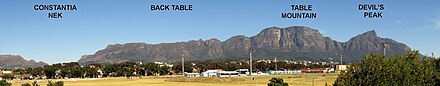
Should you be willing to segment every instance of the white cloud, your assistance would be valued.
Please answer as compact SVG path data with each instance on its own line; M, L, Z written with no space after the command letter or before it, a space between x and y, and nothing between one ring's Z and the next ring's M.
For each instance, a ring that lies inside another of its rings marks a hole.
M399 24L403 23L400 21L395 21L395 23Z
M437 17L434 21L433 19L433 30L439 30L440 28L440 17L438 19Z
M434 30L432 31L440 30L440 17L436 17L438 18L430 18L426 21L427 23L428 24L419 28L421 30Z

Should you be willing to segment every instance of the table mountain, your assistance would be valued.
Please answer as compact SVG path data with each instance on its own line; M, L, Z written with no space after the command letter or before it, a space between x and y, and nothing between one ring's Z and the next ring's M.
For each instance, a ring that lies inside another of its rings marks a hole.
M0 68L3 69L11 69L28 68L41 67L48 64L45 63L40 61L41 62L36 62L33 60L29 60L29 61L24 59L24 58L18 55L0 55Z
M251 37L247 37L243 35L234 36L224 41L223 42L217 39L203 40L193 40L184 42L152 44L138 43L116 44L109 45L104 49L99 51L92 55L86 55L82 56L79 62L84 65L86 64L99 63L105 64L129 61L134 62L152 62L156 61L167 62L181 62L181 57L185 57L185 61L200 61L216 59L235 59L239 58L244 59L248 58L248 53L250 49L254 50L254 59L274 59L275 57L282 60L299 60L322 61L328 61L328 58L335 57L334 59L339 61L339 57L336 53L343 55L345 61L351 62L361 60L363 55L371 53L382 53L383 51L382 43L387 43L386 51L388 55L403 54L411 50L409 47L404 44L395 41L391 39L378 37L374 30L366 32L352 38L346 42L338 42L328 37L324 37L319 31L308 27L300 26L292 26L286 28L272 27L264 29L258 34Z

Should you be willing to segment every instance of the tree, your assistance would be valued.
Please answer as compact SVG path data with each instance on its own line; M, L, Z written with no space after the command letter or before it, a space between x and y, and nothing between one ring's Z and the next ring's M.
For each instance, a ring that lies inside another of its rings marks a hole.
M182 65L180 64L176 64L172 67L172 71L173 69L175 73L183 73L182 70ZM186 62L184 66L185 68L185 72L191 72L193 70L194 66L190 65L192 64L187 63Z
M14 77L14 75L10 74L5 74L1 77L4 79L8 80L12 80Z
M84 67L84 73L85 75L83 76L90 78L94 78L98 77L98 72L97 71L98 69L94 67L93 68L91 67Z
M112 76L115 77L125 76L129 76L133 75L133 72L135 72L136 68L135 69L136 63L128 62L124 62L126 63L120 63L107 65L103 67L103 69L106 75Z
M40 76L44 75L43 72L42 68L40 67L36 67L38 68L26 68L25 70L31 74L32 76L37 77L35 76Z
M45 65L43 68L43 71L47 78L52 79L55 77L56 73L55 74L56 68L54 67L49 65Z
M0 86L11 86L12 84L7 82L4 80L0 80Z
M339 75L334 84L336 86L369 86L373 85L386 86L416 86L420 85L423 86L439 86L440 80L440 76L439 69L438 65L439 59L432 58L428 57L420 57L418 51L410 52L404 56L393 56L388 58L383 55L372 54L365 56L364 60L350 65L346 72L343 72Z
M266 85L271 86L288 86L288 83L285 83L282 78L273 78L269 80L270 82Z

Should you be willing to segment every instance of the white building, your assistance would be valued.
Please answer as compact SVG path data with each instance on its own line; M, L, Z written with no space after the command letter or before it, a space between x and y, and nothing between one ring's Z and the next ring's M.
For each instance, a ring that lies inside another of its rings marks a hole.
M343 71L346 71L349 65L336 65L336 73L339 73Z
M214 76L221 77L227 77L240 76L240 73L236 71L225 71L221 69L217 69L215 70L208 70L206 71L201 73L200 76L207 77L216 77ZM242 71L244 71L243 69Z
M239 73L236 71L219 71L218 73L217 71L217 76L220 77L230 77L239 76Z
M199 77L201 75L198 73L185 73L184 76L191 77Z
M268 74L300 74L301 72L301 70L293 70L289 71L269 71Z
M224 70L218 69L215 70L208 70L204 72L201 73L201 76L208 77L210 77L217 76L217 72L222 71Z
M249 69L237 69L239 70L234 70L240 74L238 75L249 75Z

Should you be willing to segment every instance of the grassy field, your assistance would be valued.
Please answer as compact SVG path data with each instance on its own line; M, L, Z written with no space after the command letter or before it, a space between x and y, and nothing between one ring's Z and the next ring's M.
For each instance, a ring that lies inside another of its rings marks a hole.
M270 80L272 77L283 78L285 82L289 83L289 85L294 86L312 86L312 79L315 78L315 86L322 86L326 83L330 84L333 83L337 76L336 74L299 74L297 75L273 75L257 76L253 76L254 80L249 76L235 77L227 77L223 78L217 77L184 77L180 76L174 77L148 77L136 78L128 79L124 77L110 78L103 78L83 80L73 80L71 79L67 80L63 80L65 86L267 86L268 80ZM19 86L24 83L31 83L32 81L23 80L21 81L16 81L12 82L14 86ZM46 86L47 80L37 82L41 86ZM52 80L55 81L57 80Z

